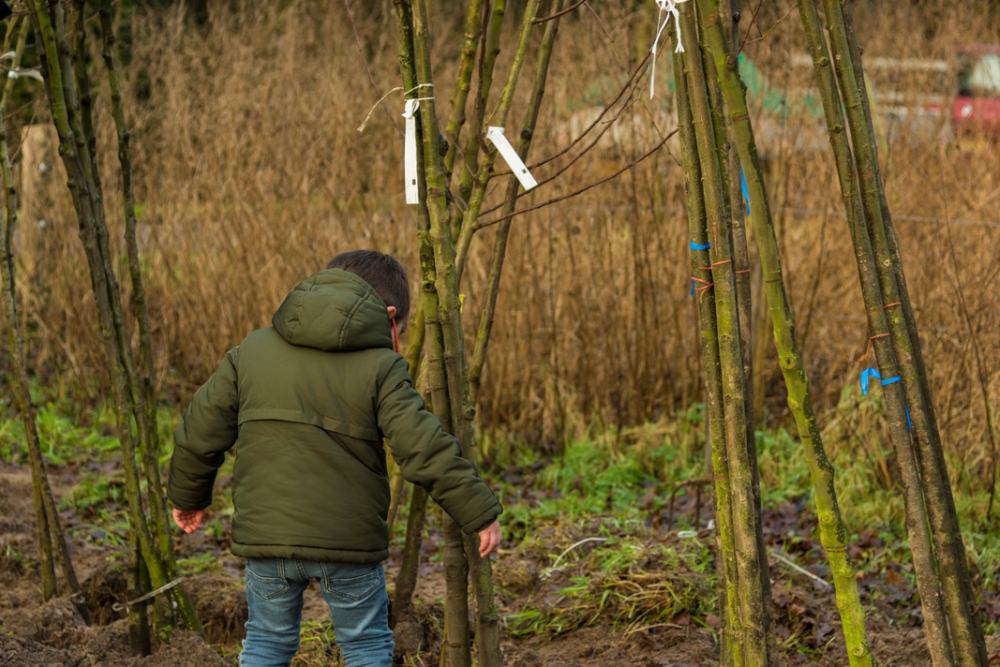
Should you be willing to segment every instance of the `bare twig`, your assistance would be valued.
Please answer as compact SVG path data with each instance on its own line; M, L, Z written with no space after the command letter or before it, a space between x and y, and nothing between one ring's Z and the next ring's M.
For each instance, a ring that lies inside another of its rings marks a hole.
M977 327L973 326L972 317L965 296L965 292L959 269L951 226L945 225L950 257L955 277L955 290L962 317L967 327L969 339L976 361L978 379L984 403L987 435L987 439L990 445L990 485L989 500L986 515L986 522L988 523L995 500L997 475L997 446L995 438L992 407L990 401L984 362L977 334ZM945 219L948 216L947 188L941 188ZM943 174L939 173L939 176L943 186Z
M790 15L793 10L789 10L785 15L780 18L765 32L761 32L758 26L758 31L760 35L757 39L746 41L748 40L744 40L744 44L749 43L751 44L757 42L762 41L779 25Z
M484 222L479 222L476 229L479 229L496 224L503 220L515 217L522 214L545 207L550 205L579 195L595 187L612 180L637 165L656 152L675 134L676 130L666 136L662 141L649 151L633 161L627 164L612 174L589 184L569 194L554 198L536 205L516 210L509 214Z
M529 169L534 169L558 158L566 154L599 124L604 117L619 101L630 89L633 93L636 88L632 83L642 70L652 54L648 51L644 58L633 71L622 88L613 100L608 104L591 124L581 132L580 136L575 139L568 145L558 152L536 163L530 165ZM627 104L631 99L631 93L624 104Z
M396 130L401 137L405 134L398 124L393 114L388 108L384 101L388 94L383 96L375 80L369 63L364 53L362 44L352 12L349 4L349 0L344 0L345 7L349 18L356 41L359 53L364 64L371 83L376 93L380 97L379 101Z
M751 16L751 27L757 25L757 16L760 10L763 0L759 0L758 3ZM737 54L742 53L750 34L750 29L748 28L747 32L737 51ZM758 28L758 32L763 36L760 32L759 25Z
M696 491L696 501L695 524L696 529L700 519L701 495L701 487L712 484L713 480L706 478L700 478L698 479L690 479L680 483L675 486L672 491L668 508L668 529L674 525L674 506L676 498L676 494L682 489L690 486L694 486Z
M790 560L782 556L774 549L769 549L770 555L782 563L790 567L796 571L810 578L826 587L831 587L831 584L818 576L796 564Z
M569 7L545 17L539 18L534 21L535 26L555 19L572 12L573 11L583 5L586 4L587 0L580 0Z

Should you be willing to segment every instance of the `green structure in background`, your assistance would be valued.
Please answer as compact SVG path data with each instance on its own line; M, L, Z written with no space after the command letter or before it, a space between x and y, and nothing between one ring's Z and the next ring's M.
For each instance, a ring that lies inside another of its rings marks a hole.
M772 83L768 76L742 52L739 57L739 73L747 89L747 97L753 112L765 113L782 119L801 116L819 120L823 118L822 100L811 89L803 95L798 95ZM604 106L614 98L626 83L624 78L605 76L586 86L581 96L567 104L567 108L571 111ZM672 108L675 92L673 69L669 58L659 57L656 62L657 90L669 90L657 103L659 107L668 100L669 108Z

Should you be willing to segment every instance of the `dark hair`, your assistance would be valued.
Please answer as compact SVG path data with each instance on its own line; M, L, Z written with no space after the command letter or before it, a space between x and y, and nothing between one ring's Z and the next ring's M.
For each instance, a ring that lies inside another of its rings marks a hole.
M397 327L405 328L410 308L410 296L407 273L404 267L392 256L372 250L354 250L338 254L328 264L326 269L340 269L355 274L372 286L386 305L395 307Z

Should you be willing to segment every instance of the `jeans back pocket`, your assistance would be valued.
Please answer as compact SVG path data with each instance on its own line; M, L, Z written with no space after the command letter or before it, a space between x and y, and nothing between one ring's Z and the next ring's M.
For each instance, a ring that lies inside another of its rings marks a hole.
M290 586L283 573L283 568L277 559L248 559L245 570L245 582L248 589L252 590L255 595L264 600L272 600L284 594L290 590Z
M324 590L328 593L350 601L360 601L367 598L380 587L384 590L385 586L381 565L377 564L364 565L346 564L323 564L324 575L322 583Z

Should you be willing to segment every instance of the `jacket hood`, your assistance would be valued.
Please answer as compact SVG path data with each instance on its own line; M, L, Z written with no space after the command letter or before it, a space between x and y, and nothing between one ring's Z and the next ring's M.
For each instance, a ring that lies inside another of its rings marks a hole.
M272 318L273 327L283 339L293 345L329 351L347 351L383 347L393 349L391 325L386 306L373 287L356 275L339 269L331 269L318 272L300 283L285 299Z

